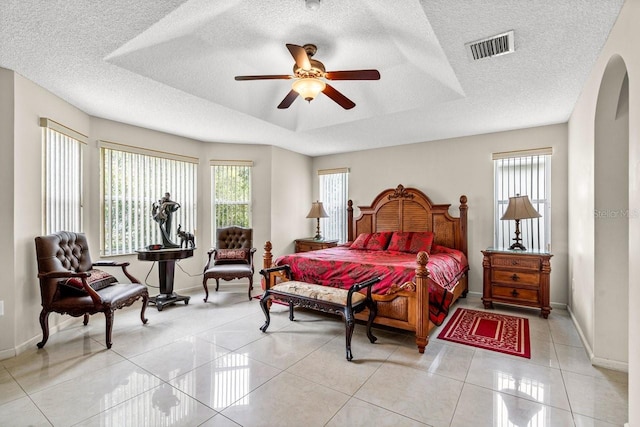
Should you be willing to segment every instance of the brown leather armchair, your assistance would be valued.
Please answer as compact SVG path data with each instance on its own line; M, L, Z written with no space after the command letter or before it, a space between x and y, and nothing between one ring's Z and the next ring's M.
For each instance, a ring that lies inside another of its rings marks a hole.
M84 316L84 324L88 324L89 316L98 312L103 312L106 319L106 344L108 349L113 345L111 340L114 310L132 305L136 300L142 298L141 321L146 324L145 311L149 298L147 288L127 271L128 262L120 263L107 261L93 263L90 256L87 240L84 234L62 231L51 235L35 237L35 242L42 303L42 310L40 314L40 322L43 333L43 340L36 345L41 349L46 343L49 336L48 318L51 311L76 317ZM120 267L125 275L133 283L117 283L115 277L94 267Z
M233 279L248 278L249 282L248 296L251 301L251 291L253 288L253 278L254 272L253 257L256 250L253 246L252 241L252 229L235 226L217 229L216 236L216 247L208 250L208 260L204 270L203 286L205 291L205 296L204 301L207 302L209 294L207 284L208 279L216 279L216 292L219 288L219 280L222 279L228 281Z

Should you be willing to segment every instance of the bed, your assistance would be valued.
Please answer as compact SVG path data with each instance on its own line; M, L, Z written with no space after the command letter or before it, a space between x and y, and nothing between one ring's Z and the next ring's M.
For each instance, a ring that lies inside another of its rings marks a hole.
M449 212L450 204L435 204L420 190L399 185L395 188L387 189L378 194L369 206L359 206L360 215L354 219L352 200L348 201L348 244L333 248L281 256L274 260L270 241L265 244L263 259L264 268L286 264L292 266L293 279L328 286L345 287L374 275L382 275L383 279L373 290L378 309L376 324L415 332L416 342L419 352L423 353L428 341L429 331L444 320L449 311L449 307L460 297L465 297L468 289L467 236L467 199L464 195L460 197L459 216L454 218ZM395 246L404 244L404 236L431 236L432 242L427 250L407 252ZM365 311L357 316L366 321L369 312ZM394 250L386 250L393 243ZM381 240L375 242L366 238Z

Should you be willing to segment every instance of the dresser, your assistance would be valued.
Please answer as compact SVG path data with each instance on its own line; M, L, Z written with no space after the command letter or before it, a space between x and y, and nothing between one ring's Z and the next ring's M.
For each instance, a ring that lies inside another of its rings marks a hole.
M337 246L339 240L317 240L313 238L303 238L295 240L295 252L305 252L329 248Z
M540 308L542 317L547 318L551 310L550 303L550 275L551 269L550 260L553 255L547 252L537 251L527 251L489 248L483 251L483 294L482 301L486 309L493 308L493 302Z

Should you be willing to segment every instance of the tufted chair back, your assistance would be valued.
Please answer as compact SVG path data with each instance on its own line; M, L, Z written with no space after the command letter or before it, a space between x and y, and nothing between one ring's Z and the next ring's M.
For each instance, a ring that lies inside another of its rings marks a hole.
M235 226L228 227L217 229L216 236L216 249L250 249L253 247L252 240L252 229Z
M39 273L72 271L75 272L84 272L89 271L92 267L92 262L86 237L83 233L77 233L62 231L57 233L45 236L40 236L35 238L37 261L38 269ZM55 279L41 280L41 286L42 304L47 306L55 299L58 286L59 278Z

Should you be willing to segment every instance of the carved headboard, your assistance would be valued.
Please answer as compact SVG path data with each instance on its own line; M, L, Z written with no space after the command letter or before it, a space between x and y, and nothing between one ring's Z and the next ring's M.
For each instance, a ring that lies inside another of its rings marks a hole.
M348 240L353 241L360 233L370 233L380 231L432 231L435 235L434 243L440 245L460 250L467 256L467 198L464 194L460 198L460 217L454 217L449 214L450 204L433 204L429 198L422 192L414 188L406 188L402 185L398 185L397 188L384 190L376 197L370 206L357 206L360 210L360 217L353 218L353 202L348 200Z

